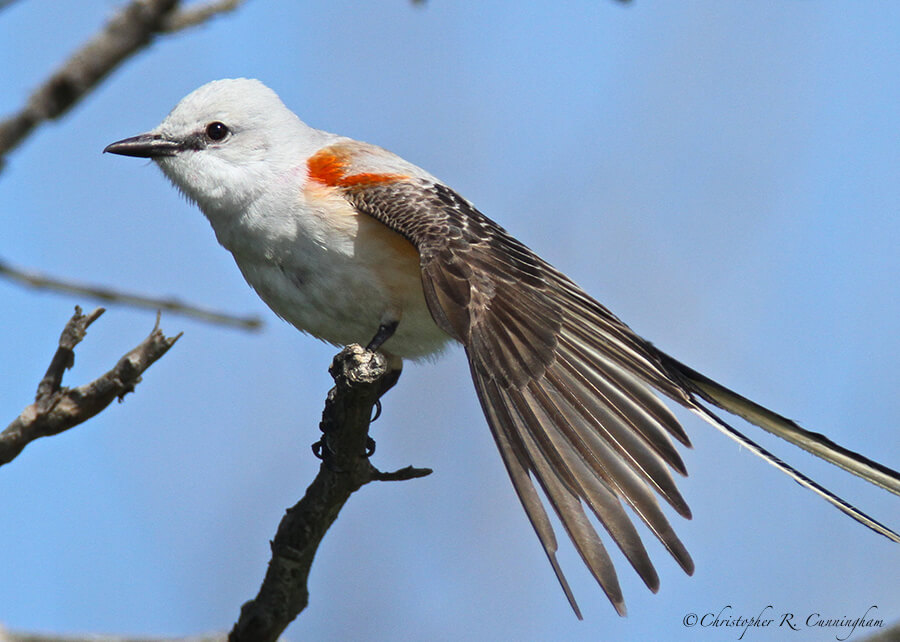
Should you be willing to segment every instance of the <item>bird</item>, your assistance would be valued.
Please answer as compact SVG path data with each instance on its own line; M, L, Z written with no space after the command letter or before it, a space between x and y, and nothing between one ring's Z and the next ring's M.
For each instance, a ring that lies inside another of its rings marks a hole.
M231 252L243 277L275 313L301 331L340 347L355 343L383 353L397 373L405 360L427 360L455 342L463 347L480 404L515 491L576 617L583 616L557 558L558 542L546 506L552 509L580 556L619 615L627 613L614 563L589 515L590 511L651 592L659 590L659 577L626 507L631 509L689 576L695 564L662 510L660 500L686 520L692 514L672 475L688 475L675 442L690 448L691 441L663 397L685 407L852 518L899 544L897 533L791 467L726 422L718 413L726 411L899 496L900 474L738 394L671 357L640 336L576 284L433 175L381 147L307 126L269 87L256 79L236 78L208 82L183 98L155 129L108 145L104 152L153 160L170 182L205 214L220 244Z

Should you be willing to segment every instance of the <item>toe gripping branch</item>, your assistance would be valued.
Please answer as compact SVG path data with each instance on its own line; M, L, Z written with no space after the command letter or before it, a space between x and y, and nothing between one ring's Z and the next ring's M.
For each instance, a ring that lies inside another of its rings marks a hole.
M393 320L380 324L375 335L364 350L356 346L349 346L336 355L329 372L335 380L336 386L329 392L320 428L323 433L323 438L311 445L315 457L324 460L335 453L334 449L329 448L328 438L333 429L336 413L346 417L346 409L339 408L335 402L342 383L347 389L347 382L351 381L359 384L368 383L374 387L371 392L376 395L373 402L369 404L369 390L361 390L360 406L374 406L375 412L368 421L366 427L380 417L382 410L380 397L395 385L400 375L400 370L390 370L384 356L376 352L396 331L400 321ZM363 451L366 459L375 453L375 442L366 432L366 443ZM353 416L353 425L359 424L361 417ZM351 354L353 359L348 361Z
M400 370L390 370L386 358L380 353L351 344L335 356L329 371L336 384L328 393L320 425L323 437L311 446L315 456L323 460L323 464L336 471L347 471L356 470L361 474L362 484L374 480L397 480L419 477L429 474L432 470L409 467L392 473L384 473L374 468L368 460L375 451L375 442L368 434L369 425L381 415L381 397L399 381Z

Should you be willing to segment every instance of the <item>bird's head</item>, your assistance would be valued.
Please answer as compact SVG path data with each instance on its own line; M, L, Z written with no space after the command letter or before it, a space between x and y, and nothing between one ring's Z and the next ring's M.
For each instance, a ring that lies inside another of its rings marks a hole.
M271 183L271 179L304 159L304 143L310 143L315 131L305 125L282 102L276 93L257 80L240 78L213 81L197 89L182 99L159 126L149 132L112 143L103 151L122 155L149 158L155 161L166 175L187 197L196 202L206 211L239 207L252 200Z

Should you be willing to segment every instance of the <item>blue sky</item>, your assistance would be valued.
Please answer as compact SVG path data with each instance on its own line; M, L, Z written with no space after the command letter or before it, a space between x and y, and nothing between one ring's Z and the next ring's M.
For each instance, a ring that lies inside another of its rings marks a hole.
M100 154L105 144L153 128L183 95L213 78L248 76L263 79L309 124L385 146L441 177L664 350L732 388L894 468L900 467L898 340L900 253L900 3L766 0L614 3L607 0L519 3L297 2L256 2L199 30L164 38L117 71L66 118L43 128L12 156L0 178L0 255L8 261L90 281L265 317L265 331L252 335L164 314L163 330L185 335L127 399L75 431L34 443L0 475L0 624L28 630L168 635L228 629L261 581L273 532L284 510L301 496L319 463L311 455L334 349L302 335L273 316L245 283L203 218L148 162ZM479 409L461 350L433 364L408 366L374 428L377 467L430 466L437 472L423 481L368 486L352 498L324 542L312 570L310 607L286 633L292 640L557 640L738 639L735 630L685 628L683 617L733 607L734 612L857 617L872 605L887 624L900 619L900 548L848 519L691 415L680 413L696 447L683 453L690 475L681 485L695 518L673 522L698 567L688 579L649 536L644 539L661 575L662 589L654 596L616 556L630 616L619 619L568 544L560 555L586 619L574 619L510 486ZM120 3L31 0L0 11L0 115L10 112ZM73 306L94 307L89 300L28 291L0 280L0 411L10 420L29 402ZM82 343L66 382L77 385L99 374L150 331L154 314L111 306ZM899 500L772 439L759 438L790 462L896 529ZM748 631L745 640L784 639L784 628ZM803 629L792 640L833 639L832 632Z

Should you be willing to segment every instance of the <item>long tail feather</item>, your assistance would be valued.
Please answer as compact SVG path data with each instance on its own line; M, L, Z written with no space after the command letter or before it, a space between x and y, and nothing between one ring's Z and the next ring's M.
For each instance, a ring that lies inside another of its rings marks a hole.
M697 414L724 433L770 464L785 473L802 486L811 490L840 510L863 525L895 542L900 543L900 534L887 527L795 469L764 448L748 438L705 407L698 405L692 410Z
M821 434L803 429L794 422L736 393L672 358L665 356L665 366L687 381L698 396L708 402L742 418L845 470L893 493L900 495L900 473L849 449L842 447Z

